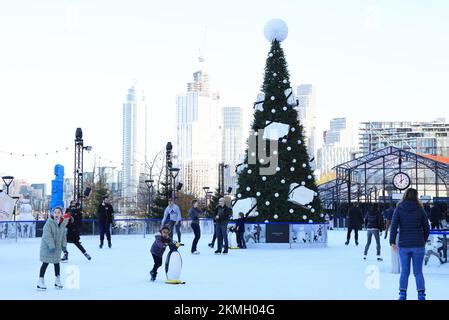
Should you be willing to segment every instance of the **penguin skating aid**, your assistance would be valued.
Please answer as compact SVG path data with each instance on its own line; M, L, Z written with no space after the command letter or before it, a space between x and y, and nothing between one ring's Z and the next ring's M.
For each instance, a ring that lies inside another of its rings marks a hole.
M180 279L181 272L182 268L182 259L180 254L177 250L179 246L183 246L183 244L178 243L174 243L169 245L170 250L166 258L165 269L167 278L166 283L169 284L185 284L185 282Z

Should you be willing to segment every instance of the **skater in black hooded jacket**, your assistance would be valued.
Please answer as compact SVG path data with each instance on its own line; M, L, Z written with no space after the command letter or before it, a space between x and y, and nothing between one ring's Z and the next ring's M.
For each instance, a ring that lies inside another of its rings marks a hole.
M80 230L82 226L82 213L79 207L79 203L74 200L72 200L69 207L66 210L66 214L67 212L71 216L67 225L67 242L72 243L81 251L88 260L92 260L91 259L90 255L86 252L85 248L81 245L80 238ZM63 248L64 255L60 262L68 262L68 252L66 248Z

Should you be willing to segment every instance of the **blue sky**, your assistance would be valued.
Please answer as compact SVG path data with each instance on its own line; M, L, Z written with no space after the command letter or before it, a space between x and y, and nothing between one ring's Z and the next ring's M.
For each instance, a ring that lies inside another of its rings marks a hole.
M152 150L159 150L169 139L173 140L175 96L184 89L197 65L198 49L203 48L214 87L220 92L224 104L238 105L245 109L246 124L250 119L253 101L261 85L265 60L270 44L263 38L263 26L271 18L282 18L288 23L289 35L283 44L293 84L314 83L317 91L318 129L324 131L330 118L347 116L355 122L362 120L431 120L437 117L449 117L449 95L446 85L449 68L449 3L445 1L391 0L387 1L361 0L327 1L323 0L237 1L174 0L170 1L118 1L0 0L0 106L2 114L2 135L0 151L35 153L70 147L69 152L40 159L13 157L0 153L0 172L49 183L55 163L65 164L67 174L72 170L72 149L75 127L83 127L87 141L104 158L116 165L120 163L120 123L121 106L128 88L135 78L144 90L151 110Z

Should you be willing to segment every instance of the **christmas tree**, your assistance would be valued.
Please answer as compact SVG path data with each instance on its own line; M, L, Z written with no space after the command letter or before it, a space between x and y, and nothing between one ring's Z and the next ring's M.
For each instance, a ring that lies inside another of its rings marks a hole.
M289 79L289 75L283 50L280 44L287 36L287 25L281 20L271 20L265 28L265 35L271 42L271 48L268 54L262 90L255 104L254 118L249 138L244 163L239 168L237 196L233 209L235 215L241 212L256 215L258 221L293 221L312 222L323 221L315 179L308 154L303 131L303 126L298 122L297 102L293 95Z

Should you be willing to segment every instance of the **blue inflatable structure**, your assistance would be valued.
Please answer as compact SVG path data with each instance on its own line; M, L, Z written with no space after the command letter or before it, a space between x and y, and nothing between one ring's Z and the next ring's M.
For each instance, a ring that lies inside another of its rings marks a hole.
M50 212L52 212L53 208L57 206L64 208L63 194L64 176L64 168L62 165L58 164L56 166L55 164L54 172L55 178L52 182L51 200L50 203Z

